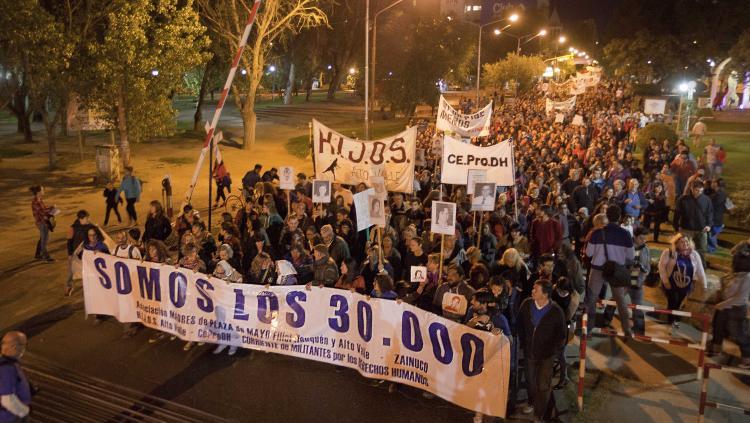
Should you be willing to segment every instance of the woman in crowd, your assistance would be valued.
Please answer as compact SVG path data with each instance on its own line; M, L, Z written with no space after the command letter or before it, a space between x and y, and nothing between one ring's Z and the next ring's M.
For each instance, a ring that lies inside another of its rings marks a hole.
M351 258L348 260L344 260L340 267L340 275L334 287L338 289L350 290L354 290L360 293L365 293L365 279L359 274L357 264L355 259Z
M38 184L29 188L33 197L31 203L34 221L39 233L39 239L36 246L35 259L43 260L49 262L55 261L50 256L47 247L50 230L54 228L51 224L51 213L54 207L47 207L44 203L43 197L44 195L44 188Z
M154 200L150 204L149 214L147 218L143 235L143 242L147 242L152 239L164 241L168 238L172 231L171 223L164 213L163 205L158 201Z
M683 234L676 233L670 243L670 248L663 251L660 258L658 267L662 285L667 301L667 308L671 310L680 310L684 299L692 292L696 285L701 285L703 289L707 289L706 276L699 253L694 248L692 240ZM679 317L669 314L669 321L675 329L679 328Z

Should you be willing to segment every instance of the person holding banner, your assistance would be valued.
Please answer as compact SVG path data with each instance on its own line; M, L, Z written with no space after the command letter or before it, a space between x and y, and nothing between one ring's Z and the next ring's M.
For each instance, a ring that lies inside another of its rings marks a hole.
M552 390L553 366L556 353L564 345L566 333L566 321L564 312L559 306L550 300L553 287L549 281L543 280L537 280L534 284L531 296L522 303L519 310L519 328L520 344L523 350L526 361L526 381L529 400L527 406L522 410L526 414L534 413L534 418L538 421L546 421L557 418L557 411Z
M338 279L339 277L338 269L336 263L329 255L329 251L327 246L323 244L318 244L313 247L313 255L314 259L313 266L313 278L312 285L319 286L333 287Z

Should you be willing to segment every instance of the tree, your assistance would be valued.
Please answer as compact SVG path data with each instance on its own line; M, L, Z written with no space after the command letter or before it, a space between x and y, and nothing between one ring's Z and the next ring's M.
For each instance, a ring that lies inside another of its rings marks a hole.
M534 81L540 78L545 69L545 63L539 56L520 56L514 53L509 53L505 59L495 63L485 64L483 67L483 86L498 90L502 90L506 83L517 83L519 92L525 92L531 88Z
M651 33L647 28L637 32L633 37L613 39L604 47L602 60L605 70L616 77L628 77L633 74L638 80L650 82L654 81L658 82L683 69L680 44L675 36L669 35L658 35Z
M730 66L739 72L750 72L750 29L747 29L741 33L737 41L730 50L729 54L732 59Z
M383 82L383 97L393 111L402 112L408 116L413 114L417 105L423 103L436 107L439 98L438 81L453 73L460 74L470 67L472 56L467 50L471 52L474 41L469 37L462 36L470 27L464 23L431 17L416 16L413 14L406 13L390 20L383 30L383 34L393 34L390 38L384 36L378 39L378 54L379 70L385 78Z
M181 85L186 72L208 59L205 51L208 45L208 38L204 36L205 29L200 23L190 0L163 0L156 2L149 0L114 0L113 10L108 13L102 41L95 46L96 65L95 70L96 87L92 92L93 101L108 117L117 129L119 146L122 162L127 165L130 160L130 141L137 142L155 135L167 135L173 133L176 124L175 111L172 105L172 96Z
M243 147L248 148L254 144L256 125L255 98L263 77L268 57L273 43L292 33L296 33L304 29L328 24L327 17L315 0L265 0L258 11L247 46L240 60L240 66L246 70L246 76L236 79L231 89L233 99L240 110L243 122ZM251 0L224 1L198 0L201 13L208 23L212 34L216 35L215 41L231 57L237 49L239 38L245 28L245 18L253 5Z
M332 3L324 10L329 18L330 26L320 28L322 38L321 43L325 59L330 67L330 81L327 94L328 101L334 99L336 92L347 76L349 67L353 65L354 59L364 51L364 34L365 0L345 0L339 3Z

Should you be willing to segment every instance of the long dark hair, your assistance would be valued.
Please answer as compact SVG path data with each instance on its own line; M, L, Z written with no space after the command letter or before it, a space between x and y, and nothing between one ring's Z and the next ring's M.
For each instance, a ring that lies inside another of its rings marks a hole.
M32 195L36 196L42 189L41 185L33 185L35 186L31 186L29 189L32 194Z
M157 200L154 200L150 202L151 206L155 207L156 213L155 212L155 217L160 217L164 215L164 209L161 203Z
M358 277L358 269L356 260L354 258L350 258L344 262L347 269L347 273L341 276L345 278L346 282L352 282L354 278Z

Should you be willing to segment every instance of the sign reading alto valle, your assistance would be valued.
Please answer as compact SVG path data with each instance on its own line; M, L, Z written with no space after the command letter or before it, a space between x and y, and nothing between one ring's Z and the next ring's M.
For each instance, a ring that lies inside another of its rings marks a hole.
M372 141L362 141L348 138L313 119L313 150L316 172L315 179L354 185L361 183L368 183L372 176L384 176L387 191L411 193L413 188L417 127L414 126L394 136Z
M510 350L508 338L453 322L405 303L371 298L345 290L318 287L308 290L303 286L276 286L269 288L257 285L232 284L191 270L85 251L83 257L83 282L86 313L115 316L120 322L140 322L151 328L179 336L183 340L231 345L287 355L356 369L365 377L389 380L423 389L463 407L489 415L504 417L509 383Z
M492 102L482 109L473 114L463 114L453 108L443 96L441 96L439 106L436 125L436 129L449 132L453 132L464 137L470 137L485 136L489 135L489 128L491 123L492 107Z
M488 147L481 147L466 143L445 135L443 142L442 171L441 182L447 184L466 185L469 171L475 169L486 169L486 182L493 182L501 186L514 186L513 153L511 141L507 140Z

